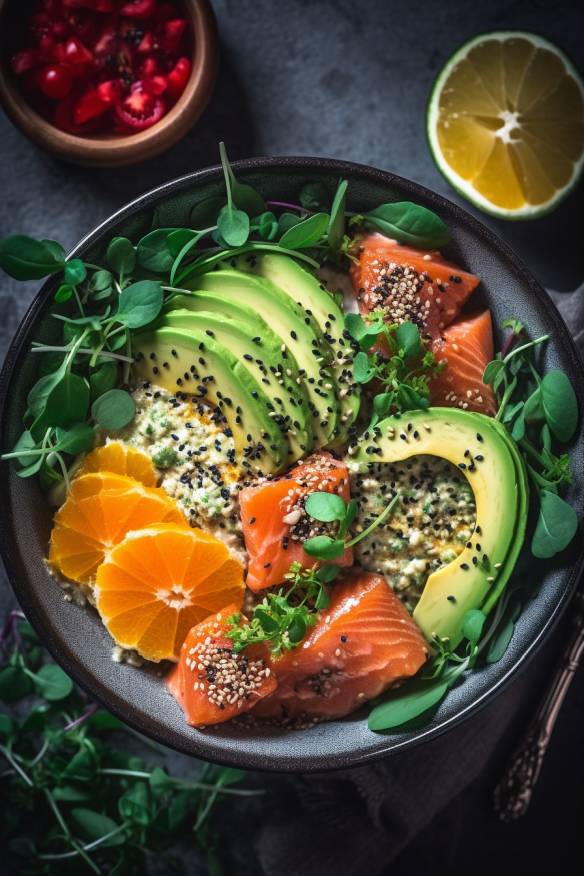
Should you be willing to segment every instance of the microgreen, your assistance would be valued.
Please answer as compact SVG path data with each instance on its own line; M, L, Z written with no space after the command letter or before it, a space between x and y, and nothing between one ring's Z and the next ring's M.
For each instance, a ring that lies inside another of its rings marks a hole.
M437 362L432 352L424 347L418 328L415 324L407 321L397 325L384 323L380 315L374 312L367 321L357 314L349 314L346 321L347 330L362 349L355 354L353 361L353 373L355 381L363 385L375 381L376 385L381 385L381 391L372 397L373 411L369 427L373 427L391 411L401 412L418 408L424 409L429 406L430 381L443 370L444 365ZM385 353L368 352L373 344L383 343Z
M324 492L317 492L309 495L305 503L306 513L312 518L322 522L338 522L338 530L335 537L327 535L317 535L304 541L303 548L308 555L320 560L331 561L337 559L347 550L365 538L388 518L399 500L399 494L394 495L385 508L371 524L351 539L346 539L347 532L354 520L358 509L358 504L354 499L347 503L339 496Z
M502 322L502 327L511 330L500 353L486 367L482 380L491 386L499 402L496 418L504 424L523 456L539 505L538 517L531 544L532 553L539 558L549 558L565 549L574 537L577 527L577 519L573 508L559 496L559 491L572 480L569 456L564 452L556 453L553 447L554 439L562 443L569 442L575 433L578 421L578 405L572 385L567 375L559 370L551 370L542 375L535 358L535 353L548 339L547 335L528 341L522 322L512 317Z
M423 206L410 202L383 203L371 211L354 215L351 220L351 225L360 225L377 230L399 242L422 248L439 248L448 243L450 236L447 226L437 215Z
M217 852L220 845L214 808L222 800L259 794L256 790L237 787L246 776L242 771L205 764L195 780L173 777L159 765L148 763L144 756L147 743L141 736L132 740L131 750L119 746L121 734L134 732L79 693L61 668L48 661L33 631L18 611L8 616L0 641L4 657L0 669L0 701L13 712L0 714L0 787L3 799L11 800L0 825L0 838L15 870L52 876L66 872L136 876L146 871L150 859L155 858L163 869L171 865L173 847L180 842L183 855L186 843L193 842L209 858L209 872L220 873Z
M46 240L36 240L28 236L19 234L10 236L0 241L0 267L12 277L18 280L30 280L43 278L59 272L65 267L65 253L62 247L54 241Z
M297 646L304 638L309 630L317 621L319 612L325 609L330 603L326 585L332 582L338 573L338 567L325 565L320 567L316 564L311 569L303 569L300 563L292 563L285 577L288 586L268 593L260 603L254 607L248 619L237 613L228 619L232 627L226 635L234 642L234 651L239 652L250 645L266 643L273 654L278 655Z

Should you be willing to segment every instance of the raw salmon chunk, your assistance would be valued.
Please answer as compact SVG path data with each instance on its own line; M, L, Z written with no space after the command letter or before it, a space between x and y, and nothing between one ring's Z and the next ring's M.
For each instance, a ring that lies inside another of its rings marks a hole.
M326 452L319 452L295 467L283 478L265 481L242 490L239 498L242 527L249 561L246 583L251 590L256 591L282 583L292 563L297 562L304 568L311 568L316 561L303 550L303 541L311 535L329 533L328 524L321 524L309 518L304 509L304 502L310 493L320 491L338 493L346 502L350 499L349 486L349 477L346 465ZM350 566L353 560L352 549L347 549L335 563L341 566Z
M432 349L438 361L446 363L445 370L431 383L431 403L440 406L457 407L493 416L496 412L497 404L491 387L483 383L483 374L487 363L493 359L494 351L491 312L486 310L479 313L458 319L445 329L441 337L433 341Z
M415 322L423 336L433 338L439 337L444 327L452 322L479 282L479 278L446 261L438 250L424 251L401 245L380 234L371 234L361 239L358 251L358 262L353 266L351 274L361 314L382 310L387 323Z
M275 690L277 681L271 671L268 649L262 645L254 645L237 654L233 649L233 642L225 636L229 627L228 618L240 611L234 603L192 628L182 646L179 661L168 677L167 685L183 710L188 724L197 727L225 722L248 711L261 699Z
M346 715L399 681L414 675L427 660L428 649L425 639L405 607L381 575L359 573L333 587L331 603L303 643L272 664L278 680L277 691L254 707L254 715L273 718L293 718L304 716L309 718L330 719Z

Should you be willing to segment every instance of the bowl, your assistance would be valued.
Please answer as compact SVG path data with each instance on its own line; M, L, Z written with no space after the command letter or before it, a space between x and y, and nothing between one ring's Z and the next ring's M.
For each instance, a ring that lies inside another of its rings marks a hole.
M584 546L581 541L552 563L540 562L527 573L541 585L539 595L528 603L517 623L511 645L499 662L478 670L451 691L426 725L380 735L368 730L366 708L339 721L321 724L299 733L271 728L252 730L228 724L201 732L186 726L180 708L166 691L160 671L113 664L110 658L112 643L96 613L66 601L44 564L52 516L37 482L19 478L5 462L2 474L0 546L10 580L22 608L57 662L94 698L136 730L168 746L197 757L243 768L284 771L311 771L349 767L397 753L450 730L494 698L540 646L569 602L584 564ZM566 327L550 299L509 247L466 211L425 188L387 172L335 160L312 158L262 158L235 163L237 179L253 184L268 200L291 201L305 182L319 179L333 191L340 176L349 180L349 209L361 212L387 200L413 200L437 212L451 228L452 241L444 252L462 266L482 277L482 293L492 309L496 324L511 314L519 314L534 335L549 333L551 338L545 352L545 367L561 367L569 374L584 412L584 370ZM190 208L196 201L220 193L223 182L220 167L195 172L154 189L120 210L80 241L71 254L96 262L114 233L135 239L149 229L153 210L164 228L188 222ZM26 393L34 378L32 362L27 353L32 339L48 342L55 336L55 320L48 319L47 310L55 288L54 280L45 283L24 318L11 345L0 379L0 446L10 448L19 434ZM570 448L577 480L568 498L581 514L584 504L584 435L581 430Z
M0 75L0 101L9 117L22 133L42 148L64 160L88 166L122 166L141 162L154 157L170 148L186 134L203 112L212 94L218 67L218 41L215 17L209 0L183 0L184 10L190 24L193 46L192 67L190 77L180 98L165 116L154 126L130 136L101 135L93 137L81 137L61 131L46 120L28 103L14 76L7 66L10 48L1 38ZM8 32L5 21L15 0L0 0L0 31L5 37Z

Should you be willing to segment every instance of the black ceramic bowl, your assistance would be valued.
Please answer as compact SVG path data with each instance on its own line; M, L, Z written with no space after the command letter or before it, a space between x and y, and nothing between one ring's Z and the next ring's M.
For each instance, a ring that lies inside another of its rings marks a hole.
M344 719L299 732L245 730L229 724L200 732L186 726L181 710L166 690L162 679L156 672L111 662L111 641L96 613L64 601L61 589L50 577L44 565L52 514L35 479L20 480L9 465L3 464L1 497L1 547L9 578L25 613L56 660L89 694L138 731L180 751L209 760L249 768L297 771L332 769L361 764L394 753L449 730L491 700L544 640L570 599L583 563L584 548L575 546L559 560L530 567L530 575L541 583L539 595L529 603L519 620L510 648L499 662L478 671L449 693L428 724L411 731L381 735L367 730L366 708ZM526 322L533 336L548 332L552 338L545 351L546 367L562 367L570 376L584 411L584 373L568 331L549 298L508 247L468 213L434 193L390 173L339 161L305 158L247 160L234 165L238 178L254 184L266 198L295 201L301 184L319 178L333 190L340 176L349 179L349 208L361 211L388 200L412 200L435 210L451 228L453 240L445 254L481 277L483 296L492 309L496 324L512 313ZM149 192L108 219L79 243L73 254L96 262L114 233L136 239L150 227L154 209L162 227L186 225L193 202L219 192L223 184L219 167L188 175ZM10 348L0 381L1 447L10 448L18 435L27 391L33 380L33 357L26 355L32 340L52 338L56 321L46 318L55 283L46 282L25 317ZM571 450L577 481L569 498L581 513L584 503L584 436L581 431Z

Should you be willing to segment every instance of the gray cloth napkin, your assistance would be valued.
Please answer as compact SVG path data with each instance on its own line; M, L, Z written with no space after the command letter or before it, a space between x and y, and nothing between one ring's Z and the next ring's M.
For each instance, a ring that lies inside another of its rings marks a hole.
M391 864L417 835L457 796L482 774L492 772L492 785L496 783L502 763L537 703L555 660L560 642L557 636L523 673L487 707L459 727L432 741L373 765L335 773L264 779L261 783L271 796L235 808L231 813L231 838L245 837L245 841L234 840L227 851L230 856L229 874L261 874L273 876L375 876L388 872ZM580 349L584 353L584 286L570 294L550 292Z

